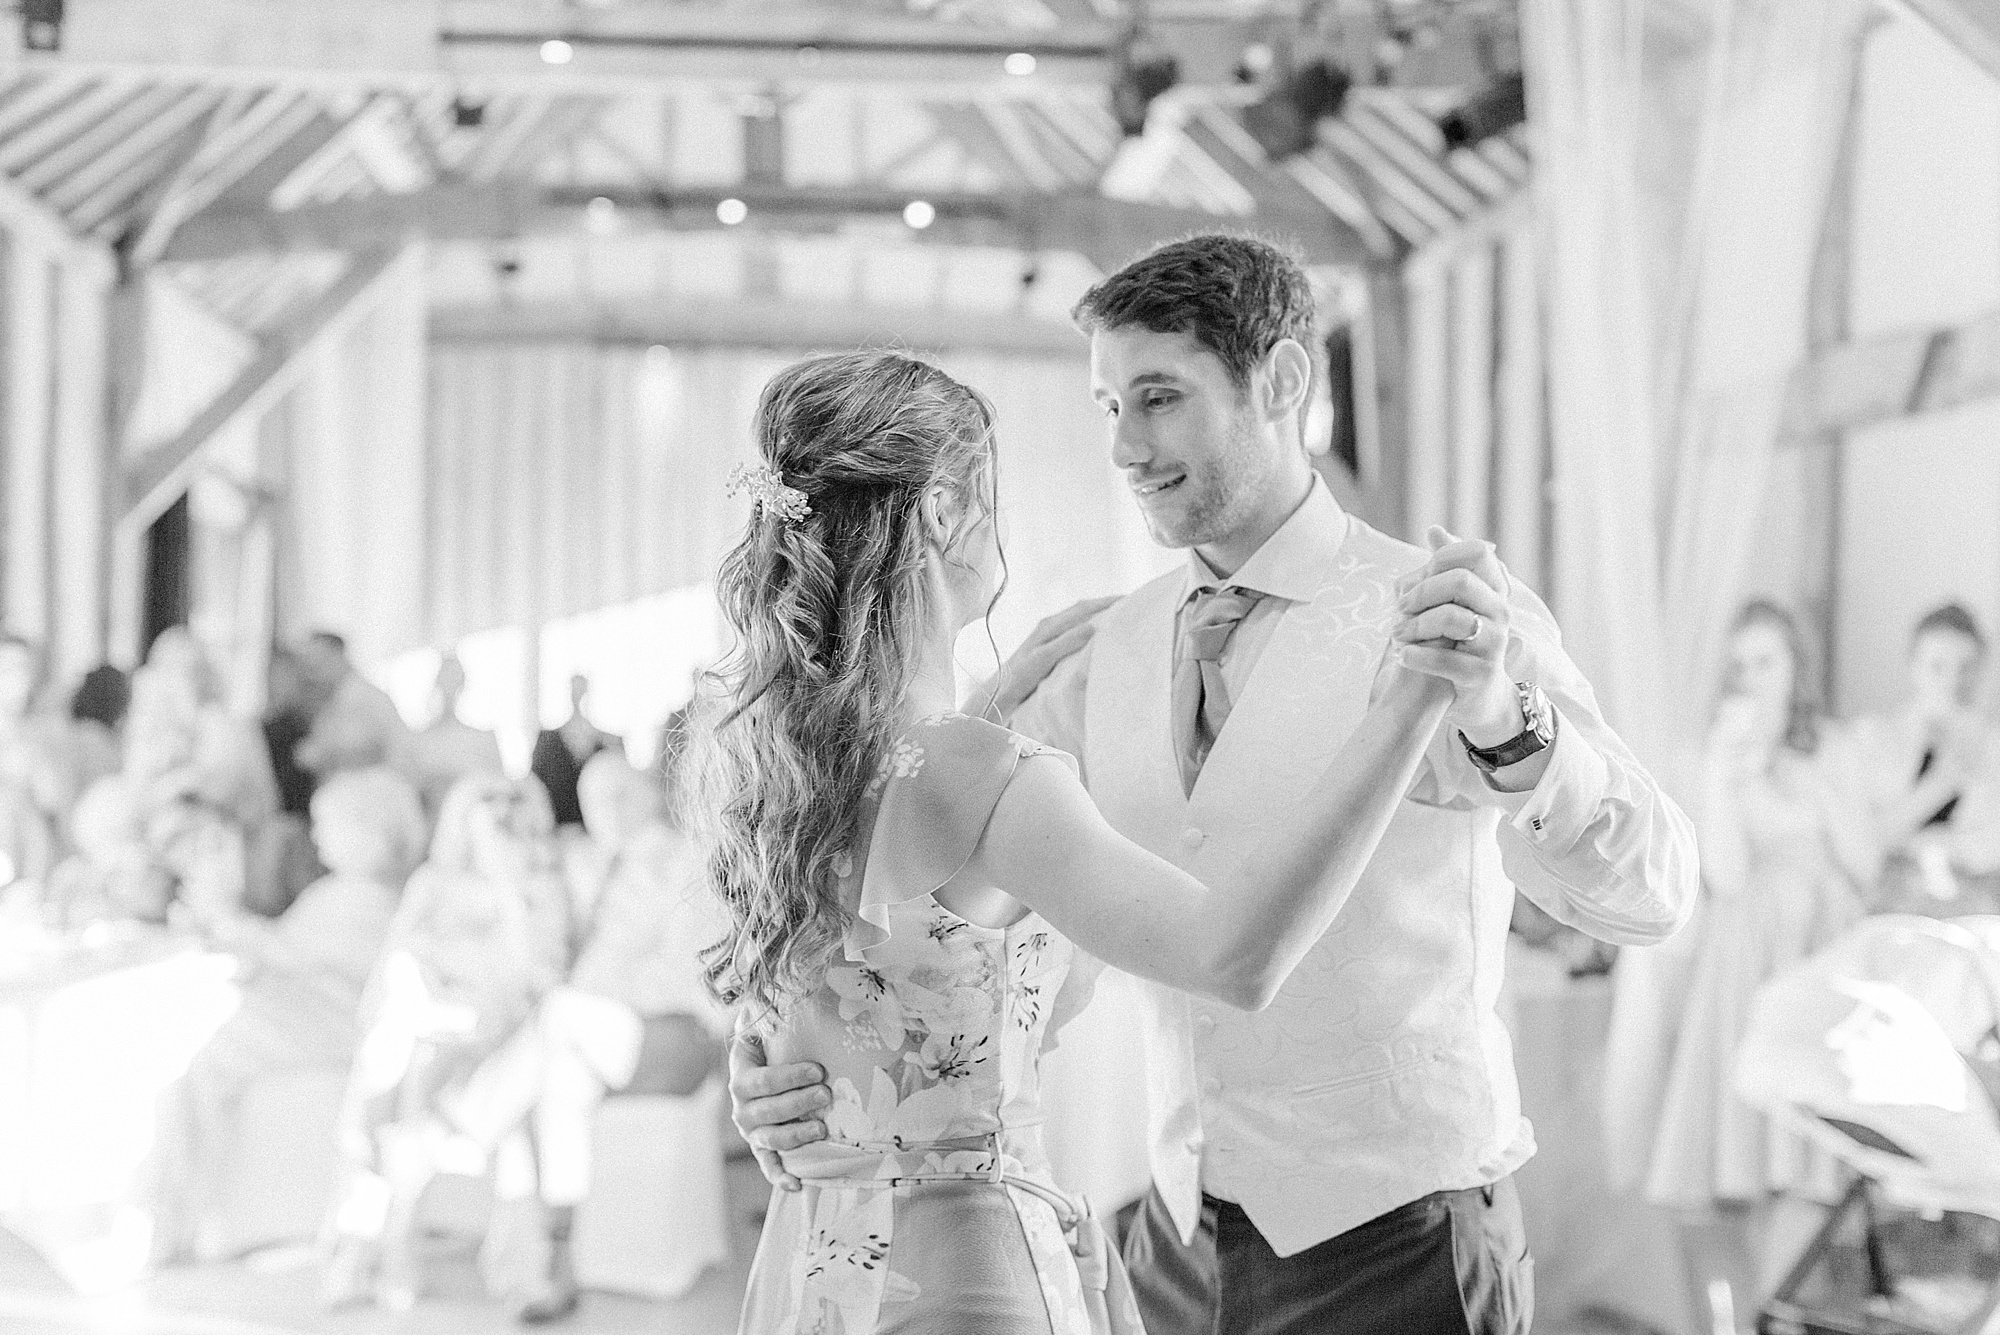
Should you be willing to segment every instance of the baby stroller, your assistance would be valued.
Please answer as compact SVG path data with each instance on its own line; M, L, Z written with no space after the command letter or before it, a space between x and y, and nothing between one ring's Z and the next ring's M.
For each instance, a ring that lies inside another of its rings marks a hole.
M2000 1330L2000 1012L2000 918L1935 919L1887 915L1869 920L1759 991L1737 1059L1735 1085L1742 1098L1830 1153L1855 1173L1855 1181L1758 1316L1762 1335L1993 1335Z

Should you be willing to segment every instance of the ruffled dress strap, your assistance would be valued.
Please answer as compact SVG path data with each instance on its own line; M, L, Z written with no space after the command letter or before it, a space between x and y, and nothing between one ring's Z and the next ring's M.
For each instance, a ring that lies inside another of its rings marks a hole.
M897 905L926 898L950 882L970 860L1003 793L1023 761L1044 756L1058 759L1077 771L1074 758L1003 727L954 712L925 719L913 726L884 758L869 793L876 812L860 881L846 888L851 916L844 943L846 957L853 962L891 937L891 911Z

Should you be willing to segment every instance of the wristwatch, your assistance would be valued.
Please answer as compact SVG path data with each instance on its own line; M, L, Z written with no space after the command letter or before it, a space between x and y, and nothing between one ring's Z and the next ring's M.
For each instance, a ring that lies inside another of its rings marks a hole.
M1497 746L1489 748L1476 747L1461 731L1458 736L1472 764L1483 772L1490 773L1529 758L1551 745L1556 735L1557 717L1545 695L1538 686L1523 682L1515 682L1526 727L1520 734Z

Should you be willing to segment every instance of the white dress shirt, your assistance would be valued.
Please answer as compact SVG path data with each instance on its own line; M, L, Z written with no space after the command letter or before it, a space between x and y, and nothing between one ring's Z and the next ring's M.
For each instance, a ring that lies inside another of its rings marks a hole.
M1542 686L1558 713L1558 734L1542 779L1528 792L1500 792L1470 762L1452 729L1439 730L1407 800L1339 918L1266 1011L1250 1015L1150 986L1148 1066L1154 1176L1183 1231L1192 1232L1201 1191L1239 1201L1281 1256L1296 1252L1433 1191L1482 1185L1510 1173L1533 1153L1532 1129L1520 1114L1510 1044L1495 1012L1514 888L1561 920L1606 940L1643 944L1668 937L1692 909L1697 878L1692 827L1605 723L1542 601L1515 583L1509 674ZM1061 665L1009 721L1014 728L1077 757L1093 794L1120 831L1197 873L1226 866L1232 849L1267 834L1360 718L1395 617L1395 579L1429 557L1346 515L1318 480L1298 510L1237 573L1220 581L1199 557L1105 612L1091 646ZM1178 625L1189 593L1202 585L1249 588L1266 595L1233 636L1221 664L1235 707L1192 794L1181 797L1164 698Z

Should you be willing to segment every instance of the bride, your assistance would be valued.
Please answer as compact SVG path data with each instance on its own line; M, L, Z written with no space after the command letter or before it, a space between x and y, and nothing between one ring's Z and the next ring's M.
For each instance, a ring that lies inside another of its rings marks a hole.
M1207 884L1113 832L1094 807L1067 756L954 710L954 638L991 608L1004 570L995 520L996 463L991 409L983 397L926 363L889 352L809 359L782 372L764 389L756 425L763 464L742 474L758 511L720 571L718 591L738 648L716 676L723 710L707 742L708 880L731 914L729 934L708 953L708 981L775 1062L819 1061L832 1090L824 1140L784 1154L782 1169L804 1189L774 1192L742 1314L745 1335L1083 1335L1140 1329L1118 1262L1086 1208L1051 1179L1039 1132L1038 1056L1088 988L1083 956L1245 1008L1261 1008L1333 918L1375 848L1449 701L1445 682L1387 664L1368 713L1274 843L1232 864L1202 866Z

